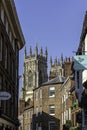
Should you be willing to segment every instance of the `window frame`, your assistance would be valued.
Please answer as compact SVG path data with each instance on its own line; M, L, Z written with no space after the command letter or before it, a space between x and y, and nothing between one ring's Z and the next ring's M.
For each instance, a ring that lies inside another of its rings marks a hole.
M49 114L51 115L55 115L55 105L54 104L50 104L49 107Z
M54 86L51 86L49 87L49 97L55 97L55 87ZM53 88L54 88L54 89ZM52 90L53 89L53 90Z
M2 61L2 49L3 41L4 39L2 34L1 33L0 40L0 61Z

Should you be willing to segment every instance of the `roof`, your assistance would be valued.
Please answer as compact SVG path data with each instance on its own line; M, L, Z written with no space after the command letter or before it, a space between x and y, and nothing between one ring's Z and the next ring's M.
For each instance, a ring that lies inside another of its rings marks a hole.
M42 86L47 85L60 83L63 83L65 78L61 76L58 76L42 84Z

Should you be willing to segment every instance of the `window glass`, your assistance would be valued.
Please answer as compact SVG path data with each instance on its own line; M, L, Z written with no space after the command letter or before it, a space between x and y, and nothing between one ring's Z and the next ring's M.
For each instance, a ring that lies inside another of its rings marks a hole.
M0 74L0 90L2 90L2 76Z
M40 98L42 98L42 89L40 89Z
M5 46L5 69L7 69L7 46Z
M36 116L38 116L38 106L36 106Z
M55 97L55 87L49 87L49 97Z
M58 128L56 124L54 123L56 122L49 122L49 130L57 130Z
M3 38L1 34L0 41L0 61L2 61L2 48Z
M79 90L79 71L77 71L77 87Z
M6 30L8 34L8 20L6 18Z
M36 102L38 99L38 92L36 92Z
M56 105L53 104L49 105L49 113L50 115L54 115L55 113L55 106Z
M2 6L1 8L1 17L3 24L4 22L4 10Z

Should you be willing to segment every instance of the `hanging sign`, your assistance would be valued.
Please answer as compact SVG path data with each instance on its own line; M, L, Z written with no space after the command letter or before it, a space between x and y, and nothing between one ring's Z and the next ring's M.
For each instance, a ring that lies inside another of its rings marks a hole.
M1 91L0 94L0 100L9 100L11 98L11 94L7 92L3 91Z
M74 56L74 67L73 65L74 70L78 70L76 71L83 70L87 70L87 55L78 55Z

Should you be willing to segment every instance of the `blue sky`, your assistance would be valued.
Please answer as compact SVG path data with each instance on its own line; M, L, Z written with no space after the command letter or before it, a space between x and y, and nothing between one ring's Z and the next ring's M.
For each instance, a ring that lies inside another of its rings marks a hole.
M80 39L82 28L84 17L85 13L87 9L87 0L14 0L18 14L18 15L23 33L25 38L27 50L27 54L29 54L29 47L32 46L33 51L37 43L38 43L39 51L42 46L44 52L46 46L48 49L48 66L50 57L51 56L52 56L54 60L55 57L59 58L61 55L62 52L63 54L63 56L66 57L71 57L76 54L72 52L75 51L76 51L78 47ZM23 55L24 51L23 48L20 52L20 75L23 71Z

